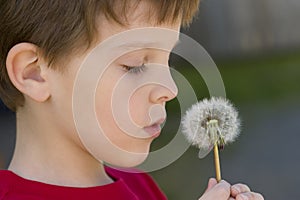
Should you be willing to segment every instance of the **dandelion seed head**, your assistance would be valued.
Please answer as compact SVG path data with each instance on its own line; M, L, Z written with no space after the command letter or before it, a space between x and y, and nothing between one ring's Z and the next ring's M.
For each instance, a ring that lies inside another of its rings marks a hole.
M210 137L207 130L207 123L211 120L217 120L219 129L224 140L225 144L232 142L236 139L239 134L240 130L240 121L238 117L238 113L234 107L227 99L219 97L213 97L210 99L205 99L195 104L189 109L187 110L185 115L182 121L182 131L188 141L193 145L201 149L209 149L215 142Z

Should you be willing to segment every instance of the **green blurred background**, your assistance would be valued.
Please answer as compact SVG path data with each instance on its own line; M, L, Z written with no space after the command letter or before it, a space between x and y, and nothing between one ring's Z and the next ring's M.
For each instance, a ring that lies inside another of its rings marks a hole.
M227 96L238 108L242 121L242 133L237 142L227 146L221 153L222 177L232 183L241 182L247 183L253 190L261 192L268 199L276 200L289 199L300 199L300 192L297 185L300 181L300 176L298 172L300 168L300 152L298 148L300 140L300 30L299 22L300 16L300 0L228 0L224 1L212 0L204 0L201 5L199 15L191 27L182 31L195 39L206 49L214 60L222 76L226 89ZM191 147L176 161L167 167L150 173L155 179L171 200L188 200L197 199L205 189L208 178L214 176L214 167L212 154L201 160L197 158L197 150ZM11 158L15 136L15 116L2 106L0 110L0 167L5 168ZM179 103L176 99L167 104L168 118L160 138L155 140L151 150L158 150L172 140L178 129L181 119ZM183 60L175 57L170 61L175 67L191 84L199 100L209 96L206 86L200 74L197 73L193 67Z

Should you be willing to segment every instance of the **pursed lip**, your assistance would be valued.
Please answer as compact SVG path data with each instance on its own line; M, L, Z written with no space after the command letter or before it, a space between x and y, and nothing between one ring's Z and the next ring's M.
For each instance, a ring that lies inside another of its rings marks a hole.
M161 125L165 120L165 118L162 118L151 125L143 128L150 136L155 138L159 136L161 131Z

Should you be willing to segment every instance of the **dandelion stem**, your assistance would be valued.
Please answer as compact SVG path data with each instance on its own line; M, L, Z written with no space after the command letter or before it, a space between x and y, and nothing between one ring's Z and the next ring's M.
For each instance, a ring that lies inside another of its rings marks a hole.
M221 175L220 162L219 155L219 151L217 143L214 145L214 154L215 166L216 176L217 182L220 182L221 180Z

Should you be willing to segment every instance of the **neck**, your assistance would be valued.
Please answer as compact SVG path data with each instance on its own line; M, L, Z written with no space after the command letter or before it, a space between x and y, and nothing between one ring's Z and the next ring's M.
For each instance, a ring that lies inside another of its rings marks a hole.
M9 169L18 175L24 178L50 184L74 187L90 187L108 184L113 182L105 172L103 164L92 157L81 145L62 134L53 126L49 120L41 119L40 117L36 117L32 114L28 115L29 113L23 114L22 111L17 113L17 138L15 150ZM47 121L47 125L43 122Z

